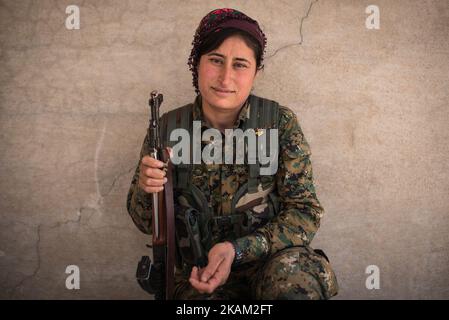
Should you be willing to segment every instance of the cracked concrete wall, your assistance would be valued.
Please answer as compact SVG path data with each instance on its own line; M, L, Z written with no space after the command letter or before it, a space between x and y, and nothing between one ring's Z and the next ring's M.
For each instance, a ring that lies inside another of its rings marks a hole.
M193 100L194 93L186 63L194 31L201 17L213 8L227 6L238 8L257 19L268 36L267 66L255 86L256 93L279 101L295 110L311 147L317 193L327 212L312 246L326 250L336 271L341 289L338 299L449 298L449 232L449 143L448 81L449 75L449 5L447 1L254 1L64 1L1 0L0 5L0 156L1 162L0 199L0 299L79 299L105 298L144 299L149 297L136 285L134 278L136 263L145 250L146 237L135 228L125 209L126 196L148 120L147 100L150 90L157 89L165 94L164 107L170 109ZM66 7L72 3L80 7L80 30L65 29ZM65 286L67 265L79 265L81 278L80 290L68 290ZM365 7L373 4L380 8L380 30L367 30ZM365 285L367 265L377 265L380 271L380 290L368 290Z

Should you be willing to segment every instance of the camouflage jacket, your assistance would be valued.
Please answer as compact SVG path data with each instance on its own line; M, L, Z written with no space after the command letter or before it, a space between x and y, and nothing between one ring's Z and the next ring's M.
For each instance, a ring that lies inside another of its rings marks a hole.
M256 229L250 233L236 238L229 229L224 230L214 230L214 243L232 239L239 252L237 264L245 263L262 259L288 247L306 245L310 243L318 229L324 211L317 197L313 181L310 147L304 136L294 112L287 107L279 106L279 154L278 169L275 175L262 177L263 183L272 184L279 198L280 209L278 213L267 221L258 224ZM192 183L205 193L215 216L223 217L230 214L231 202L236 192L248 179L248 171L246 165L215 164L207 165L202 162L201 167L193 170ZM131 184L127 199L127 209L137 227L144 233L151 233L151 196L138 187L139 168L138 164ZM201 121L203 130L210 127L203 116L201 106L201 98L199 95L193 104L193 120ZM248 106L246 103L242 108L233 128L241 128L248 116ZM148 136L146 136L143 143L139 159L148 154Z

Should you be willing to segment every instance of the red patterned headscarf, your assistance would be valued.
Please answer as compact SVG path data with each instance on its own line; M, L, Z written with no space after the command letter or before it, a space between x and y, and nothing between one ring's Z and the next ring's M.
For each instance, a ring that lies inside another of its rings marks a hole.
M197 29L193 40L191 53L188 62L189 68L192 73L193 79L193 84L197 93L199 92L198 87L198 77L197 68L200 59L199 52L201 45L204 41L211 33L220 31L227 28L233 28L241 30L247 33L257 41L262 51L262 55L261 64L263 59L263 54L265 51L267 40L257 21L249 17L243 13L234 9L228 8L224 8L211 11L202 19Z

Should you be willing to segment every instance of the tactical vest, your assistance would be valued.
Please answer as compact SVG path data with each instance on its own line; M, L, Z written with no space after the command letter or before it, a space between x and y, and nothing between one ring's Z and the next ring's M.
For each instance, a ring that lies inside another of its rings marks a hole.
M277 193L274 187L275 176L261 176L260 171L261 167L257 155L255 164L247 164L248 176L248 181L239 188L232 199L231 214L224 216L214 216L206 197L200 189L192 183L193 164L180 164L175 166L173 177L173 184L175 197L176 237L178 249L178 265L206 265L207 253L213 244L212 232L218 228L224 227L231 228L233 237L241 237L249 234L268 221L279 212L279 203ZM262 129L278 129L279 111L279 104L274 101L252 95L249 95L249 116L243 125L242 130L252 129L256 131ZM164 145L172 147L179 141L169 141L170 133L177 128L186 129L192 138L193 124L193 104L189 104L166 113L161 118L161 137ZM263 213L255 213L251 208L262 204L264 208ZM269 154L269 134L267 134L266 154ZM244 205L240 205L243 201Z

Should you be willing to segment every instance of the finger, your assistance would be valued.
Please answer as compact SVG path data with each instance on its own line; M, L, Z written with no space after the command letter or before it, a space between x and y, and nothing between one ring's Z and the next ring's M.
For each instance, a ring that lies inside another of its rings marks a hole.
M201 280L201 275L203 274L204 268L198 268L198 280L201 281L200 278Z
M192 268L191 276L189 280L192 286L196 289L201 293L206 292L210 294L215 291L215 289L226 282L227 278L227 273L225 267L222 262L219 266L217 270L211 278L206 282L200 281L199 276L200 278L205 269L199 269L195 266L193 270Z
M159 168L163 168L165 165L165 163L161 161L155 159L147 155L148 156L144 156L141 161L142 164L148 167Z
M194 288L201 293L203 293L206 291L201 290L199 284L200 282L199 275L200 277L199 270L197 267L193 267L191 273L189 280L189 281Z
M219 256L213 256L211 257L210 257L208 265L205 267L202 273L201 277L201 281L203 282L207 282L215 273L218 267L221 263L223 260L223 258Z
M216 287L208 283L202 282L197 280L193 278L190 278L189 281L191 285L201 293L205 293L204 292L211 294L214 291Z
M209 280L208 282L213 285L219 286L224 284L226 282L230 272L230 267L225 266L223 263L221 264L220 264L215 273Z
M200 282L198 280L191 277L190 279L189 277L189 282L193 288L197 290L198 292L203 293L204 293L203 291L199 289L199 284Z
M199 281L199 278L198 269L195 265L192 269L190 277L191 278L195 279Z
M207 283L209 286L210 290L212 290L212 292L219 286L223 284L224 284L224 282L222 278L217 277L217 274L216 274L212 277L211 277Z
M152 178L146 178L142 177L140 180L142 184L143 185L149 187L161 187L167 182L167 178L158 179Z
M151 178L156 178L161 179L166 176L166 171L160 169L143 166L142 165L141 171L144 176Z
M147 185L141 177L139 177L139 184L138 182L139 187L147 193L156 193L161 191L165 189L164 188L163 185L157 185L153 186L151 185Z
M164 190L164 187L147 187L139 185L139 187L147 193L156 193L160 192Z

